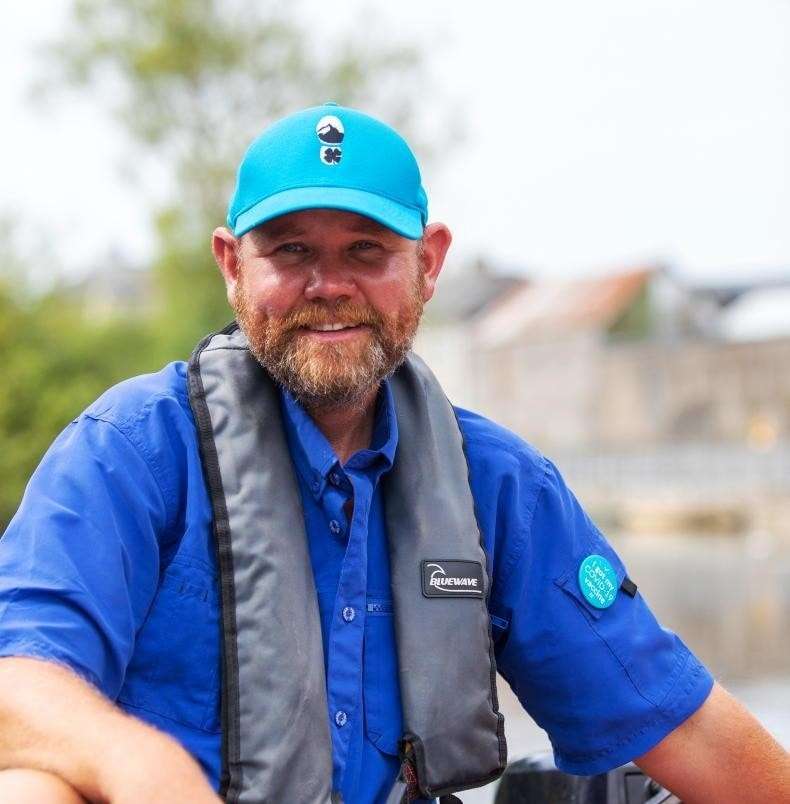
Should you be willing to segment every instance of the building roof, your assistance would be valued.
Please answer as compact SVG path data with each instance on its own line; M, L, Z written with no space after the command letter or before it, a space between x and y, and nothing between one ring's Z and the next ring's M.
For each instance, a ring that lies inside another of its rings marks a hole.
M790 286L782 287L763 287L744 292L728 305L719 317L717 324L718 334L726 340L739 341L753 341L790 336L790 318L787 313L790 308Z
M604 276L549 282L521 283L502 295L476 322L477 331L482 343L489 347L495 347L523 337L540 338L574 331L606 329L616 322L660 268L644 267L635 270Z

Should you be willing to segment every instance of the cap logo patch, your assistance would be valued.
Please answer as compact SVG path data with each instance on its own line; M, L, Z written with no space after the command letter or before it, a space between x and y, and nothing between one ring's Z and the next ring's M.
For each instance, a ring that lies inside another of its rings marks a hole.
M344 127L338 116L328 115L321 118L316 125L316 134L321 142L330 145L336 145L342 143L344 136Z
M340 163L342 155L342 151L339 146L342 142L344 138L344 127L342 122L337 116L331 115L325 115L320 119L316 125L316 134L319 140L323 144L320 150L320 158L322 162L327 165L336 165Z
M331 165L337 164L340 162L342 155L341 149L337 147L327 147L325 146L321 148L321 158L324 163Z

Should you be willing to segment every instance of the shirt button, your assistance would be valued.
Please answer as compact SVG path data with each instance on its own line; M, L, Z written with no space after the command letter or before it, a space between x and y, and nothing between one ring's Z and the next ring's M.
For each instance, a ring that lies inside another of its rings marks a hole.
M331 533L335 535L339 534L341 532L341 528L340 523L334 519L329 522L329 528Z
M329 478L330 482L334 485L339 487L341 480L339 473L335 471L330 473Z
M352 622L355 617L355 610L349 606L345 606L342 611L342 616L344 620L348 623Z
M338 710L335 714L335 720L336 724L340 727L344 726L347 723L348 717L346 712L342 710Z

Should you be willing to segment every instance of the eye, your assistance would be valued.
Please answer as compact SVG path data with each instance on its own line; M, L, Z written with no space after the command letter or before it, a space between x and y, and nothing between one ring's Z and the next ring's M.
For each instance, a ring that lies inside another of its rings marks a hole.
M373 249L378 248L378 244L371 241L357 241L353 246L354 249L359 250L369 250Z
M295 242L285 243L279 246L276 250L286 253L293 254L302 253L306 250L303 244Z

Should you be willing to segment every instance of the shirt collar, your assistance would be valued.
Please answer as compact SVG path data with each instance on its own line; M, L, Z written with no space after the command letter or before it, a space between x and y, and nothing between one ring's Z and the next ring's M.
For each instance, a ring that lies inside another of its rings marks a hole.
M297 470L316 498L322 494L329 474L333 468L340 463L330 444L308 413L289 391L280 386L281 407L286 438ZM393 396L389 380L384 380L380 386L376 402L375 415L370 448L357 451L344 465L350 471L372 473L377 476L390 469L393 463L398 441L398 429Z

